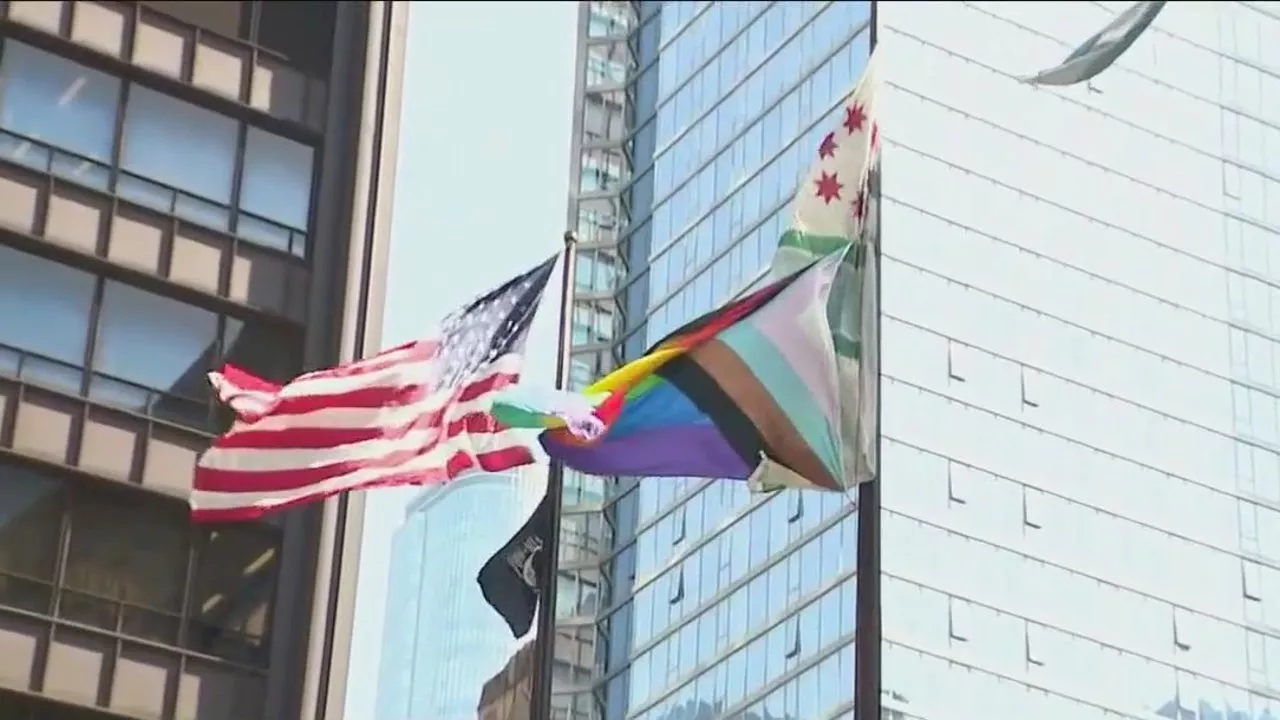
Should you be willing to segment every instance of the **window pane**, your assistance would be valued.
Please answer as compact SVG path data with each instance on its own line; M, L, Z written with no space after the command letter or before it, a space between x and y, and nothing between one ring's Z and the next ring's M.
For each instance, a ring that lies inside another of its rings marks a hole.
M115 117L119 90L119 80L103 73L83 67L70 61L13 41L6 41L0 61L0 127L102 161L110 161L113 145Z
M267 2L259 4L258 42L261 46L284 56L290 65L298 68L311 77L328 77L332 54L331 50L337 11L337 3L311 3Z
M141 412L150 412L177 422L203 423L209 395L206 376L216 361L217 316L212 312L115 282L108 282L105 287L94 360L95 377L90 394L97 399L122 405ZM98 377L98 373L167 395L164 401L144 391Z
M77 368L83 365L89 325L89 315L95 279L91 275L0 245L0 318L0 344L11 346ZM79 391L80 373L62 365L28 357L21 366L23 377Z
M301 341L295 334L280 327L257 321L243 321L229 316L226 321L225 340L223 344L224 361L246 370L262 378L283 383L301 374Z
M130 89L126 115L120 167L130 172L223 205L229 205L235 161L238 126L235 120L134 84Z
M9 465L0 466L0 603L46 614L50 607L51 591L63 508L60 484L25 468Z
M267 663L267 638L279 557L279 537L276 528L258 524L237 524L222 527L205 535L198 554L188 636L190 645L199 651L250 664L263 665Z
M307 230L312 186L312 173L314 150L309 146L254 128L248 128L246 138L245 158L239 207L248 212L299 230Z
M81 488L75 493L71 513L71 535L58 614L78 622L171 644L176 642L188 553L188 519L183 508L167 502L150 500L136 493L109 492L110 488Z

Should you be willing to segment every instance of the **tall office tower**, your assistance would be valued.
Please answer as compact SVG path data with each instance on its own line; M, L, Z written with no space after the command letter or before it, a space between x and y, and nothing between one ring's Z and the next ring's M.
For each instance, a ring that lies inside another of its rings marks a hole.
M1280 330L1280 205L1280 137L1280 14L1273 3L1171 3L1118 64L1085 86L1032 89L1014 79L1053 64L1130 3L887 3L880 5L878 38L887 54L883 170L883 342L882 683L886 705L917 718L1268 718L1280 716L1280 581L1280 468L1276 362Z
M500 616L487 604L475 579L481 567L512 535L533 509L524 487L545 482L543 469L533 466L509 473L477 475L425 490L407 506L405 523L393 534L375 720L475 720L483 685L508 662L518 644Z
M574 153L582 182L573 208L584 244L575 305L574 379L580 383L638 355L659 338L759 281L780 235L791 194L869 55L870 4L866 2L583 2L579 144ZM576 494L582 479L570 476L562 544L587 533L598 561L599 603L566 611L558 602L560 643L574 633L581 644L581 678L557 678L557 706L566 718L682 720L703 717L816 719L848 716L853 688L855 518L845 496L789 493L753 498L742 483L671 479L602 482L589 502Z
M386 3L166 2L9 2L0 8L0 716L8 720L335 720L341 716L350 598L328 592L339 568L352 586L354 541L340 542L348 523L359 533L360 506L332 503L287 511L262 522L192 526L186 502L196 456L229 418L211 399L205 373L226 361L276 381L377 347L405 12ZM332 550L346 551L336 568Z
M876 10L884 84L882 324L881 717L924 719L1014 717L1236 719L1280 717L1280 578L1280 344L1280 215L1266 207L1271 189L1280 193L1280 15L1271 3L1171 3L1121 62L1087 85L1033 89L1016 80L1058 60L1130 3L882 3ZM853 83L866 50L866 3L642 3L632 5L631 29L583 41L589 70L609 48L625 48L626 129L619 132L617 256L626 262L618 288L613 362L633 357L664 332L750 283L779 235L778 214L816 146L815 129ZM853 524L841 499L793 492L754 500L729 483L606 483L604 583L597 627L596 700L584 718L736 717L746 706L803 718L850 717ZM588 16L620 14L616 6L589 4Z

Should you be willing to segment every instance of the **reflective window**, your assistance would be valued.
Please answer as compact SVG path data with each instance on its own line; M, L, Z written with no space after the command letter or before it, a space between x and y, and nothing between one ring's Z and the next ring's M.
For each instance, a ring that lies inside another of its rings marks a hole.
M0 603L108 631L170 645L184 644L190 649L247 664L265 666L273 597L276 585L280 539L277 527L254 523L192 529L185 504L139 490L117 487L99 480L59 482L47 474L11 464L0 464ZM188 576L192 582L190 603L183 608ZM59 569L59 553L66 553Z
M260 320L230 317L114 281L104 281L96 328L92 324L95 289L100 281L93 275L0 245L0 310L8 319L0 325L0 372L73 394L81 394L87 339L96 336L89 398L182 424L206 427L210 421L210 396L206 373L227 361L265 378L282 383L300 372L302 347L295 329Z
M119 101L120 83L119 79L12 40L5 40L0 54L0 127L28 139L42 142L102 162L110 162L114 145L116 109ZM17 155L37 152L29 146L23 150L16 144L0 151ZM9 155L20 162L24 159Z
M236 120L135 84L130 89L122 140L121 168L131 174L121 178L118 192L128 199L224 230L228 229L229 216L225 207L230 206L239 128Z
M283 327L260 320L245 320L228 316L225 321L221 361L249 370L259 377L281 383L288 381L300 373L302 368L302 341L295 329Z
M607 2L591 2L590 9L588 35L592 37L605 37L619 35L624 35L629 31L631 24L631 18L624 8L617 3Z
M246 129L244 166L240 189L239 208L272 223L254 222L253 218L240 216L238 228L240 234L259 243L283 251L303 255L303 248L288 230L304 233L308 227L313 176L314 148L255 128Z
M580 254L576 271L576 287L579 292L607 294L616 291L619 277L619 272L616 259L606 251L587 251Z
M198 541L192 600L186 634L189 645L199 651L255 665L266 665L268 658L267 636L279 562L280 540L278 530L272 526L249 523L238 523L202 532Z
M234 119L135 83L124 91L127 101L119 151L120 172L115 179L115 192L124 199L213 229L234 233L248 241L305 258L316 150L310 146L240 123ZM120 80L13 41L7 41L0 56L0 157L103 191L111 191L118 103L122 93ZM238 201L240 212L233 225L235 175L239 158L244 157ZM240 155L241 133L245 150Z
M597 150L591 150L584 153L580 178L580 191L586 193L616 190L622 178L623 170L623 163L622 158L615 154Z
M76 622L170 644L176 644L188 553L188 519L182 508L173 503L163 509L123 493L95 492L87 487L76 495L70 514L71 536L67 554L64 587L59 596L59 614Z
M217 316L212 312L119 283L106 282L94 358L94 376L90 396L144 412L156 412L179 421L192 422L205 415L209 394L206 373L214 368L217 357Z
M785 206L831 118L832 107L851 87L869 50L864 30L868 3L687 3L641 4L645 22L632 33L638 57L631 156L637 170L630 182L629 222L620 223L628 243L623 288L628 312L618 314L613 343L621 341L628 356L756 282L787 221ZM620 484L609 502L625 546L614 548L613 608L608 616L610 668L625 668L625 679L609 682L608 716L658 719L695 718L704 713L743 718L824 718L838 715L851 698L855 523L846 497L821 495L753 497L741 483L668 478ZM593 316L576 316L576 341L590 340ZM579 288L596 290L598 272L579 279ZM584 187L597 188L595 175L583 179Z
M0 324L0 371L73 392L79 392L89 329L95 279L92 275L4 246L0 246L0 316L6 318Z
M47 613L52 606L52 596L65 498L59 483L22 468L9 465L0 467L0 603L35 612Z

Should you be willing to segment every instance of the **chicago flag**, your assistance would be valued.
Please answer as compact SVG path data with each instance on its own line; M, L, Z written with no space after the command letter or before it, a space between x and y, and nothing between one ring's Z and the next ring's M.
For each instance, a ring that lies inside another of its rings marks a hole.
M785 277L842 248L849 248L844 264L834 280L827 311L837 356L841 407L841 433L845 466L854 476L844 479L846 486L874 479L876 472L876 445L878 400L878 309L877 305L880 125L879 103L881 86L877 52L873 52L856 87L840 108L837 124L820 141L812 167L800 184L793 200L791 226L784 232L770 269L776 277ZM790 484L780 477L760 479L761 489Z

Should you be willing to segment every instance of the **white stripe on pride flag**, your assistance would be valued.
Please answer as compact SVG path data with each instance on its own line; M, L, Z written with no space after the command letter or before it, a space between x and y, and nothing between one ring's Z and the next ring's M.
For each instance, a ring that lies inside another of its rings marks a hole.
M199 460L191 502L193 518L198 521L243 520L345 491L397 485L445 482L473 469L496 472L533 462L524 435L499 428L487 412L493 394L515 382L522 358L511 352L486 365L481 373L459 387L435 390L434 364L423 357L434 357L437 345L412 352L400 347L364 362L361 367L311 374L281 388L231 368L213 379L220 397L238 411L246 404L258 420L239 422ZM321 393L303 395L293 386L302 384Z

